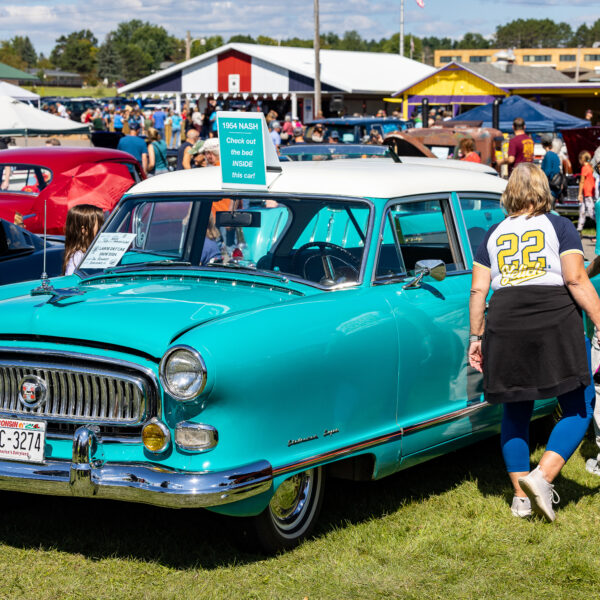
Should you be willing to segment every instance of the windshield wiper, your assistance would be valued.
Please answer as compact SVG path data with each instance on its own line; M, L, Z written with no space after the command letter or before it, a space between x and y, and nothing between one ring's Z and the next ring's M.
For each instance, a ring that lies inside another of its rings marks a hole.
M201 266L201 268L232 268L236 270L245 271L251 273L257 273L262 276L275 278L285 283L289 283L289 278L280 272L263 269L258 269L254 266L241 265L233 261L225 263L208 263Z

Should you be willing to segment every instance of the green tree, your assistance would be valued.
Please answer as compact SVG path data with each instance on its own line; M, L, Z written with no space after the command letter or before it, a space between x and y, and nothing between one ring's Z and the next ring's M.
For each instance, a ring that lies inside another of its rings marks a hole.
M280 41L282 46L298 47L311 48L313 47L313 39L307 40L296 37Z
M497 26L495 37L497 46L511 48L546 48L559 47L567 45L573 37L573 32L569 24L563 22L557 23L549 19L517 19L506 24Z
M127 81L133 81L141 78L151 73L153 60L152 56L147 53L134 43L130 43L120 48L120 55L122 63L122 74Z
M490 41L485 38L479 33L467 32L454 46L455 48L460 49L486 49L491 47Z
M56 40L56 44L51 53L50 58L51 62L60 69L67 71L73 71L83 75L89 75L95 70L96 64L96 55L98 48L98 41L90 30L82 30L77 32L73 32L67 36L61 36Z
M271 45L275 46L278 45L278 40L271 37L266 36L262 35L260 35L256 38L256 42L257 44L266 45Z
M139 77L144 77L160 67L160 63L167 60L182 60L184 52L184 46L182 41L169 34L164 27L135 19L119 23L116 30L110 32L111 38L120 57L123 65L123 74L127 79L131 79L131 72L142 73ZM132 60L128 53L134 45L139 51L135 51L135 56L141 60L139 67L135 68Z
M19 69L24 70L27 68L27 64L22 58L15 50L9 41L3 40L5 41L0 42L0 62Z
M339 49L343 50L358 51L366 51L366 44L360 35L356 30L351 30L344 33L339 45Z
M98 74L101 78L106 79L111 83L120 79L123 75L122 62L117 45L114 41L112 34L109 33L106 37L105 41L100 47L97 54L98 70Z
M52 69L54 68L54 64L42 53L40 53L38 57L37 63L36 66L41 69L44 70Z
M210 36L202 39L204 43L199 39L193 41L191 48L191 58L213 50L225 44L221 35L217 35L215 36Z
M17 55L26 63L28 67L35 67L37 60L37 56L33 44L28 36L15 36L10 41L10 43Z
M320 36L321 47L328 49L339 49L341 41L339 35L333 32L327 32Z
M595 42L600 42L600 19L597 19L590 27L586 24L582 24L575 32L569 43L570 46L575 47L579 46L586 47L592 47Z
M243 43L256 44L257 42L252 36L248 35L239 34L233 36L229 38L228 43Z

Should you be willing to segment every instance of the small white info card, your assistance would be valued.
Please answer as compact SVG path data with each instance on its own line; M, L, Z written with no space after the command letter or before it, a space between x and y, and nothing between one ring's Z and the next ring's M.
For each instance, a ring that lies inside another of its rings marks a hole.
M90 251L80 266L81 268L96 269L101 269L116 266L131 244L136 234L134 233L101 233Z

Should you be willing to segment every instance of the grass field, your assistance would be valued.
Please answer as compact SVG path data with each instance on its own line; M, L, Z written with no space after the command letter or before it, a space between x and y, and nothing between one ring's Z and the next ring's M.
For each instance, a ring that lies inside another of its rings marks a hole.
M43 86L21 86L42 96L80 97L90 97L99 98L111 96L115 96L117 93L115 88L101 86L82 88L65 87Z
M600 479L585 472L583 459L596 454L589 437L567 465L556 485L562 499L555 524L513 518L508 507L511 496L500 454L498 437L380 481L360 484L330 480L317 535L291 553L267 559L232 544L240 523L201 511L172 511L139 505L1 493L0 550L0 597L42 600L59 598L264 599L372 599L522 598L531 599L594 598L600 583L599 531L600 525ZM539 459L546 433L538 424L534 440L534 459Z

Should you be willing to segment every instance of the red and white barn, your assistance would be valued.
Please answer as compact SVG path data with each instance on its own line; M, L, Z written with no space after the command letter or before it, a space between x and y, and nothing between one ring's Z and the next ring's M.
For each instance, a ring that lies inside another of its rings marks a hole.
M178 106L183 98L198 100L201 108L211 98L252 100L278 104L279 112L290 112L306 121L313 118L314 100L314 51L310 48L231 43L158 72L122 87L118 90L120 94L175 96ZM391 93L427 76L435 70L431 67L395 54L383 53L322 50L320 54L321 67L322 105L326 116L343 106L346 115L356 112L372 114L385 106L383 98ZM331 100L335 109L330 111Z

